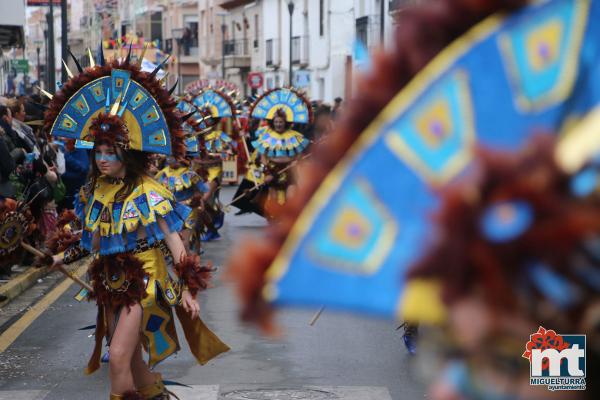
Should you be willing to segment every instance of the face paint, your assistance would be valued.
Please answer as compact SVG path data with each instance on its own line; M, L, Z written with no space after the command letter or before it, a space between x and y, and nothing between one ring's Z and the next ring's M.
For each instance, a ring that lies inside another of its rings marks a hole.
M118 156L115 154L109 154L95 153L95 160L98 162L104 161L109 162L118 162L119 160Z

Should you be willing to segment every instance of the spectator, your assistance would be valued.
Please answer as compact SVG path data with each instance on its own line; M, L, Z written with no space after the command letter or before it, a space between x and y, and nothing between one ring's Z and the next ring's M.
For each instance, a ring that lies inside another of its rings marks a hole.
M4 136L5 142L11 156L16 163L20 164L24 161L26 152L17 133L12 129L12 111L7 107L0 104L0 126L4 131L5 135Z
M24 123L26 119L26 114L24 102L14 99L9 102L9 108L13 117L12 120L12 128L17 134L23 147L27 153L33 152L36 146L35 141L35 136L32 128Z
M330 105L321 103L313 110L314 116L313 123L307 126L305 130L302 132L305 136L307 138L312 141L316 141L318 140L331 129L333 121L332 120L332 110Z
M15 194L15 189L13 185L9 179L10 175L15 169L16 165L7 145L7 140L5 131L0 127L0 194L1 196L14 198Z
M336 118L342 106L343 100L341 97L336 97L334 100L334 104L333 108L331 112L332 118Z
M330 105L323 104L318 107L315 113L312 134L312 139L316 141L320 139L325 135L332 129L333 123L333 111Z
M50 233L56 229L57 219L57 210L56 203L54 199L53 185L52 180L56 183L57 176L55 171L53 171L53 167L49 168L42 158L33 161L32 166L32 175L30 180L31 184L28 191L26 199L30 204L30 210L35 220L39 236L39 241L42 242Z
M89 168L89 156L87 150L81 149L76 149L74 145L74 140L71 140L66 143L66 150L64 155L66 171L61 177L65 185L66 189L65 199L61 205L65 208L73 208L73 202L81 187L85 183Z

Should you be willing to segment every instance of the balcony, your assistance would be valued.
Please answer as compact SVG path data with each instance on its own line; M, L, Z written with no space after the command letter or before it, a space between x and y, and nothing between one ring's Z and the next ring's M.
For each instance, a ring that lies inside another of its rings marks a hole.
M277 68L280 66L281 60L279 49L279 39L268 39L265 44L266 66L273 68Z
M225 68L250 68L251 64L250 50L249 39L238 39L236 40L227 40L223 42L223 48L225 59Z
M198 38L189 38L189 39L181 41L181 59L182 63L194 63L198 62L199 55Z
M291 46L292 52L292 64L301 66L299 67L304 67L308 66L309 62L309 43L308 36L296 36L292 38Z

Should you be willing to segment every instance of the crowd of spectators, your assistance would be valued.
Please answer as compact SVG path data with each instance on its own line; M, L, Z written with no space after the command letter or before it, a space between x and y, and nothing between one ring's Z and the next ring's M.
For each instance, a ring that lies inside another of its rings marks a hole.
M38 95L13 97L0 97L0 201L9 198L28 203L36 228L33 240L36 246L42 246L43 238L56 227L57 217L63 208L72 208L75 196L79 189L85 182L89 166L89 157L86 150L75 148L74 142L48 141L46 132L43 132L44 99ZM0 266L0 279L10 274L11 267L7 266Z

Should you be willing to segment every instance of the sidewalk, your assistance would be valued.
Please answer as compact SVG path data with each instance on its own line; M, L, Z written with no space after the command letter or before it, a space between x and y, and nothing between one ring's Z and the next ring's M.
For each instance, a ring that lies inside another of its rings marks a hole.
M2 308L18 296L31 287L37 282L37 280L42 278L48 274L48 267L43 267L39 268L28 266L30 267L22 267L23 271L10 278L6 283L0 284L0 308Z

